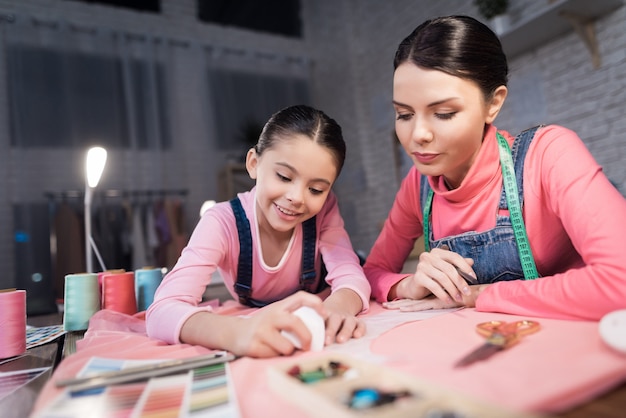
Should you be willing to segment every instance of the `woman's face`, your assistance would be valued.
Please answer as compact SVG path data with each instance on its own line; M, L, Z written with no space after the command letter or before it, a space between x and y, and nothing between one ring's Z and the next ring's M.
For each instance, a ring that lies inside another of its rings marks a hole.
M336 163L333 155L328 149L300 134L289 138L278 140L260 156L252 149L247 154L247 166L250 177L256 180L257 215L260 228L264 230L290 233L296 225L316 215L324 204L337 175Z
M441 71L424 69L410 63L403 63L395 70L393 84L393 103L396 114L396 133L404 149L421 173L430 176L443 176L450 187L458 188L476 158L482 143L485 125L493 122L506 96L506 87L501 87L503 93L496 94L494 99L487 104L478 85L471 81L450 75Z

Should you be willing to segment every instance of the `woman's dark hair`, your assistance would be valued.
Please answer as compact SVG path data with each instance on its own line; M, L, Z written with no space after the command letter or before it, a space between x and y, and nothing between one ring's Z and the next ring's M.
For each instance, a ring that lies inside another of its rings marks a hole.
M484 24L470 16L447 16L428 20L420 25L407 37L400 44L396 52L394 60L394 71L402 63L409 62L425 69L439 70L448 74L473 81L479 86L486 99L490 98L496 88L502 85L506 86L508 81L508 69L507 60L498 37Z
M326 147L334 156L337 168L337 176L341 171L346 157L346 147L340 125L334 120L321 111L305 105L295 105L281 110L273 114L265 125L254 148L259 156L266 150L270 148L278 141L285 141L297 134L303 135L320 145Z

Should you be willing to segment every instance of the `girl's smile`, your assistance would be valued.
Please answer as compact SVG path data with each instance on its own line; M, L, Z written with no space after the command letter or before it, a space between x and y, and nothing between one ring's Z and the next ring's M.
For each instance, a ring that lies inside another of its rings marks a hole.
M291 211L283 207L276 203L274 203L275 206L279 215L288 221L292 221L298 217L302 215L302 213Z

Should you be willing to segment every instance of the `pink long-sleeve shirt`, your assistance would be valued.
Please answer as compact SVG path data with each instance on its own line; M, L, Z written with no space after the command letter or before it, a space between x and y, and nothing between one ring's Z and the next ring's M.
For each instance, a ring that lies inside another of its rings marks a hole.
M476 310L554 318L597 320L610 311L626 308L626 201L606 177L584 144L574 132L563 127L551 125L540 129L531 144L525 159L523 215L531 249L541 278L534 280L501 281L488 286L476 299ZM495 226L502 181L495 126L490 126L476 160L458 190L447 190L441 177L430 177L429 181L435 193L432 208L432 227L435 240L469 231L483 232ZM379 301L387 300L391 287L407 275L399 273L417 238L423 235L422 212L420 201L420 173L413 167L404 179L382 230L369 255L364 269L372 287L372 296ZM500 130L511 146L514 138Z
M219 271L229 292L237 299L234 289L239 255L239 242L235 218L229 202L221 202L205 212L192 234L177 263L158 288L153 303L146 312L146 327L149 336L171 343L180 343L179 336L183 324L192 315L200 311L212 311L210 306L198 306L214 272ZM330 193L322 209L316 216L318 242L316 252L321 253L328 272L326 279L333 292L342 288L351 289L361 297L364 311L368 308L371 290L344 226L335 195ZM295 293L299 288L299 280L301 273L303 230L301 224L296 227L286 251L277 266L269 266L264 263L261 250L255 206L256 187L252 190L238 195L250 224L254 252L252 266L252 298L265 301L278 300ZM319 262L315 265L319 272Z

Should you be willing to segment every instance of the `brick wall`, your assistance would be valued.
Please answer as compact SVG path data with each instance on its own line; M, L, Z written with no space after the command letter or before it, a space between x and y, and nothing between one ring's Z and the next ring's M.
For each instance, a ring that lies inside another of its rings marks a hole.
M70 23L131 33L159 40L159 54L165 58L170 76L168 88L170 120L173 128L175 149L159 153L113 152L105 179L105 187L134 189L149 188L188 188L187 213L189 228L194 228L201 202L217 195L217 175L227 155L217 150L211 100L208 96L206 69L210 47L233 48L303 57L309 61L313 104L323 109L342 125L348 145L348 159L336 188L347 228L357 249L369 250L390 207L399 184L394 165L392 134L394 124L391 102L392 60L397 44L424 19L443 14L465 13L475 15L471 2L402 0L302 0L303 40L199 23L195 17L195 0L162 0L162 14L145 13L69 1L47 0L0 0L0 36L5 36L8 19L12 16ZM598 20L595 26L603 64L599 69L594 69L584 44L574 31L512 61L511 94L496 124L501 128L514 131L536 122L562 124L578 132L613 181L626 193L626 169L623 164L624 156L626 57L625 7ZM17 280L14 276L12 204L43 200L43 191L82 188L82 151L23 151L11 149L6 96L6 69L2 63L0 72L0 262L5 272L0 278L0 288L14 286ZM515 19L537 12L541 2L524 0L514 3L511 13Z
M308 27L318 62L316 68L338 67L341 61L351 74L325 78L317 93L320 101L337 106L352 156L337 187L341 195L342 210L355 247L368 250L376 238L381 221L386 217L399 184L393 170L394 161L390 138L393 127L393 114L391 104L392 58L398 43L425 19L446 14L467 14L478 16L470 2L444 1L437 2L402 0L383 2L372 0L339 1L337 6L315 4L316 9L307 14ZM600 69L595 69L584 43L574 30L563 36L549 41L542 47L510 60L511 76L509 98L496 122L497 127L513 132L538 123L562 124L578 132L609 177L624 194L626 190L626 167L622 162L626 152L624 131L626 109L624 105L626 77L626 8L622 7L596 21L595 27L602 63ZM511 15L513 23L541 12L543 2L524 0L512 2ZM339 26L342 32L333 42L317 43L325 34L325 22L344 21Z

